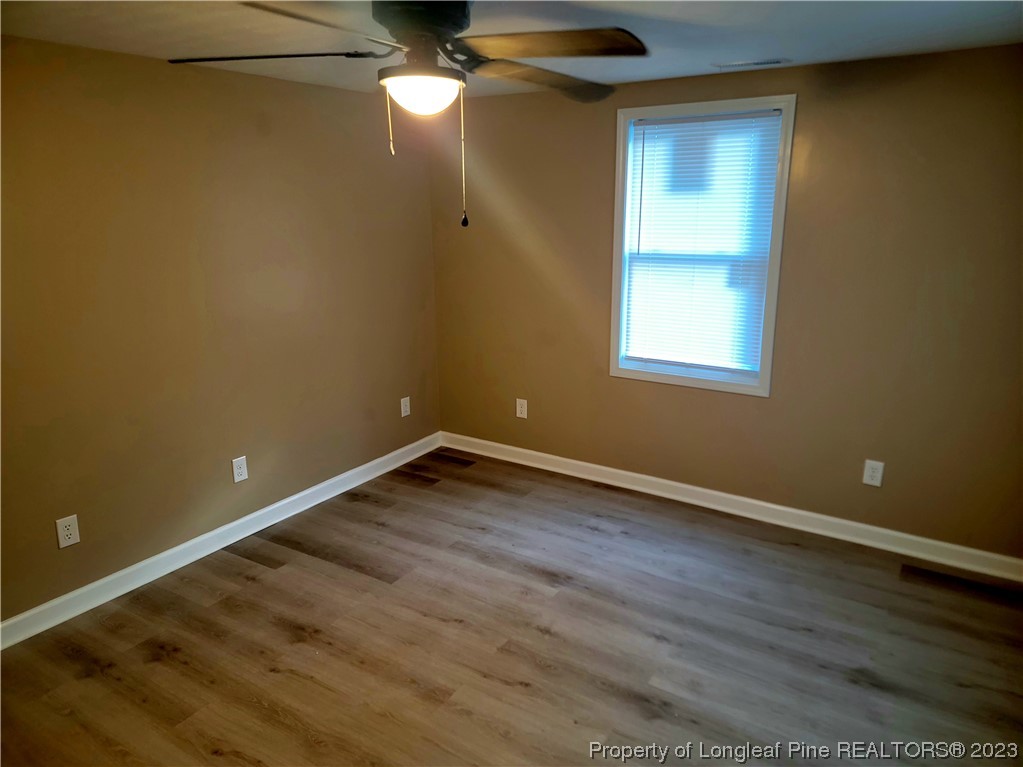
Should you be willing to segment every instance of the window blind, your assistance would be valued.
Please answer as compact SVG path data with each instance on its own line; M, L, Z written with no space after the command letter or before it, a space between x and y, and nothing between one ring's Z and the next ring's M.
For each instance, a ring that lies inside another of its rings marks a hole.
M757 376L759 372L782 125L780 109L747 113L664 119L640 119L630 122L623 230L622 360L701 369L703 375Z

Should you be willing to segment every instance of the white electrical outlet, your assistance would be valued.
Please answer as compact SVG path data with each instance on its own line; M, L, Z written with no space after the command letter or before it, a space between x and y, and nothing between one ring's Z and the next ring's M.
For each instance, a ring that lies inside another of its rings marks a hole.
M516 409L515 413L518 418L527 419L527 399L516 398Z
M402 397L400 403L401 411L401 417L406 417L410 415L411 411L410 396Z
M866 460L864 466L863 479L863 483L869 485L877 487L881 487L882 483L885 463L873 460Z
M80 539L77 515L72 515L67 517L56 520L56 526L58 541L58 547L63 548L80 542Z
M247 463L246 455L232 460L233 481L236 483L246 480L248 478Z

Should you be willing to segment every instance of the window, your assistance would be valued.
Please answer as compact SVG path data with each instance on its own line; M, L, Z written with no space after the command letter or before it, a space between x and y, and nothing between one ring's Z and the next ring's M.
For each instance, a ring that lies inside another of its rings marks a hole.
M795 96L786 96L619 110L611 374L617 376L763 396L769 395L775 312Z

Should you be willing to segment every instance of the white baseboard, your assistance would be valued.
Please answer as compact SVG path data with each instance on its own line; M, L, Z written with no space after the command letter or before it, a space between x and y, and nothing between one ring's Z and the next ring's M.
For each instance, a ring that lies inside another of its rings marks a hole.
M396 468L439 447L444 446L688 503L756 520L844 540L959 569L1016 582L1023 582L1023 559L998 554L668 480L456 434L437 432L285 499L0 623L0 648L6 648L128 592L248 536Z
M655 477L589 463L442 431L440 440L444 446L675 500L769 523L881 549L909 557L1015 582L1023 582L1023 559L998 554L807 511Z
M440 433L437 432L239 519L140 562L6 620L0 623L0 648L6 648L141 586L285 519L396 468L440 446Z

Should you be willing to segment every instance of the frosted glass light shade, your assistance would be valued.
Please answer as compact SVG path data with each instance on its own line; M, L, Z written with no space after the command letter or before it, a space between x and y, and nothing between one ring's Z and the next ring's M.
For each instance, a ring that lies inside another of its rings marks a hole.
M380 82L386 89L389 95L402 107L408 111L421 116L435 115L447 108L455 99L464 83L464 75L456 70L438 67L428 68L405 66L388 67L380 72Z

